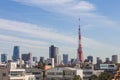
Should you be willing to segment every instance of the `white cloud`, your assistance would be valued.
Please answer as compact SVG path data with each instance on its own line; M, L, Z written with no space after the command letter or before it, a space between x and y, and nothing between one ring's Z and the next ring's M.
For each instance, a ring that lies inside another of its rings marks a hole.
M82 10L85 11L83 10L90 11L95 10L95 6L94 5L89 3L85 1L82 1L78 3L79 4L73 5L75 6L70 9L78 10Z
M95 6L92 4L86 1L82 1L82 0L81 1L71 0L12 0L18 2L32 6L36 6L41 7L44 9L49 10L54 12L54 11L58 12L65 13L69 11L71 12L75 10L76 11L91 11L95 10Z
M62 4L72 1L70 0L33 0L35 1L32 0L31 0L33 4L35 2L35 3L44 4ZM30 0L28 0L28 1L29 1Z
M19 2L24 4L27 5L25 4L32 6L36 6L48 11L58 13L60 13L71 16L71 15L75 17L76 17L80 16L82 19L82 21L87 23L88 24L93 25L97 27L97 26L104 27L112 27L120 25L117 23L105 16L101 15L97 13L97 7L93 4L87 1L83 0L78 1L76 0L11 0L14 1Z
M75 36L71 36L65 35L52 29L42 27L34 24L26 23L15 21L8 20L4 19L0 19L0 29L3 30L8 30L10 32L15 31L20 34L22 33L25 34L26 37L31 37L31 39L21 38L23 37L19 38L14 36L0 35L1 39L2 40L6 41L7 40L9 42L13 42L11 41L18 43L16 42L20 42L26 44L37 45L37 46L41 45L45 46L43 45L48 45L49 43L49 41L55 41L57 43L61 43L65 45L65 44L67 45L71 44L72 45L77 45L77 38ZM95 40L83 37L81 38L83 39L82 42L84 47L88 47L92 49L96 49L101 50L99 49L104 49L104 45L105 47L108 45L102 44L102 43ZM46 41L37 41L39 40L44 40ZM38 40L34 40L34 38L38 39ZM111 48L111 46L108 46L108 48Z
M18 45L18 44L24 46L29 47L40 48L40 46L41 46L45 47L43 46L47 45L49 44L46 42L38 41L26 39L13 36L8 35L4 35L0 34L1 39L0 40L1 42L12 43ZM41 48L42 48L42 47L41 47Z
M38 26L34 24L25 23L21 22L13 21L8 20L0 19L0 23L1 21L0 25L0 29L6 30L15 31L27 34L28 35L35 38L35 37L45 39L53 40L54 41L58 41L59 42L60 41L61 42L74 43L74 39L71 37L66 36L58 33L53 30Z

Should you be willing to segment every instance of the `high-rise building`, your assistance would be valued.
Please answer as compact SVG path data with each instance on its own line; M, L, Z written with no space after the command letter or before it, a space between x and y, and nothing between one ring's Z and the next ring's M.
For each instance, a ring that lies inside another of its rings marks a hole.
M111 63L110 58L106 57L108 58L105 58L105 63L109 63L107 64Z
M112 63L118 63L118 55L112 55Z
M63 62L64 64L68 64L68 54L63 54Z
M70 61L70 62L72 65L75 61L76 60L72 58Z
M40 57L40 62L44 62L44 57Z
M30 53L26 54L22 54L22 59L24 62L29 61L33 60L32 59L32 54Z
M56 65L57 63L58 51L58 47L56 47L53 45L52 44L49 48L49 58L54 58L54 61Z
M14 46L13 55L12 57L13 61L18 61L16 60L20 59L20 57L19 46Z
M62 60L61 62L61 56L59 55L57 55L57 61L56 65L57 65L61 64Z
M8 59L8 55L6 54L1 54L1 61L2 63L6 63Z
M83 57L82 47L81 40L81 34L80 25L79 23L78 34L78 48L77 53L78 51L78 56L77 57L78 61L83 62L84 62ZM80 23L80 19L79 17L79 21Z
M37 57L34 56L33 58L33 62L37 62Z
M102 60L98 57L97 58L97 64L102 64Z
M95 67L96 69L100 69L100 64L104 63L102 61L99 57L97 57L97 61L95 62L97 62Z
M87 60L93 62L93 56L87 56Z

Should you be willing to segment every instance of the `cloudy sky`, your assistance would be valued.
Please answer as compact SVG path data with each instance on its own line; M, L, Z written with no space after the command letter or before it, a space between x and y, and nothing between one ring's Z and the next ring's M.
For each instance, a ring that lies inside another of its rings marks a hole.
M62 54L69 54L69 58L75 58L77 57L78 37L78 24L79 24L78 20L79 16L81 18L80 25L81 23L82 42L84 58L89 55L93 55L94 59L98 56L102 58L104 61L105 57L111 57L112 54L115 54L120 55L120 35L119 37L120 31L120 14L120 9L119 11L120 5L119 6L120 2L119 0L110 0L112 1L104 0L1 0L0 3L0 52L2 53L6 53L10 56L12 56L13 52L13 47L16 45L20 46L20 53L26 53L30 52L35 56L45 56L47 59L49 52L49 46L52 45L59 47L59 53L62 57Z

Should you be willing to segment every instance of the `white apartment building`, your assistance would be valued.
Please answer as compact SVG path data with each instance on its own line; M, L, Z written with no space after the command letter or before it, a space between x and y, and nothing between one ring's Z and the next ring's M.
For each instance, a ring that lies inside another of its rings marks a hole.
M93 65L90 65L83 68L83 80L89 80L89 79L93 73L94 69L93 70Z
M26 74L25 76L25 80L36 80L34 75L30 74Z
M25 70L26 69L17 68L17 62L10 62L8 63L3 65L2 63L0 66L0 80L35 80L35 77L31 75L26 75Z
M42 80L43 76L43 70L36 68L29 68L25 69L26 73L31 73L33 76L34 74L35 80Z
M66 67L55 67L57 68L53 68L46 71L46 80L51 80L55 79L60 80L73 80L74 76L76 75L80 75L81 78L83 78L83 70L74 68Z

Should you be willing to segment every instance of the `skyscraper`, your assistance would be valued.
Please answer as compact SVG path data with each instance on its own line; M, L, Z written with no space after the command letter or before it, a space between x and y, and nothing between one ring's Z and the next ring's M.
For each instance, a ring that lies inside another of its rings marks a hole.
M8 55L6 54L1 54L1 61L2 63L6 63L8 59Z
M33 58L33 62L37 62L37 57L34 56Z
M61 64L62 60L61 62L61 56L59 55L57 55L57 61L56 65L57 65Z
M12 57L13 61L17 61L20 57L19 46L14 46L13 55Z
M97 58L97 62L96 60L97 64L102 64L102 60L98 57Z
M58 52L58 47L56 47L53 45L52 44L49 48L49 58L54 58L55 65L56 64L57 64Z
M40 61L39 59L40 62L44 62L44 57L40 57Z
M112 63L118 63L118 56L116 55L112 55Z
M80 23L80 19L79 17L79 22L78 35L78 48L77 53L78 51L78 56L77 57L78 61L83 62L84 61L83 58L82 46L81 41L81 36Z
M93 56L87 56L87 60L93 62Z
M63 54L63 62L64 64L68 64L68 54Z
M105 59L105 63L109 63L107 64L111 63L110 58L106 57Z
M97 69L100 69L100 64L102 64L103 63L101 59L98 57L97 57L96 61L97 59L96 63L97 61L96 66L95 68Z
M33 60L32 59L32 54L30 53L26 54L22 54L22 59L24 62L29 61Z

